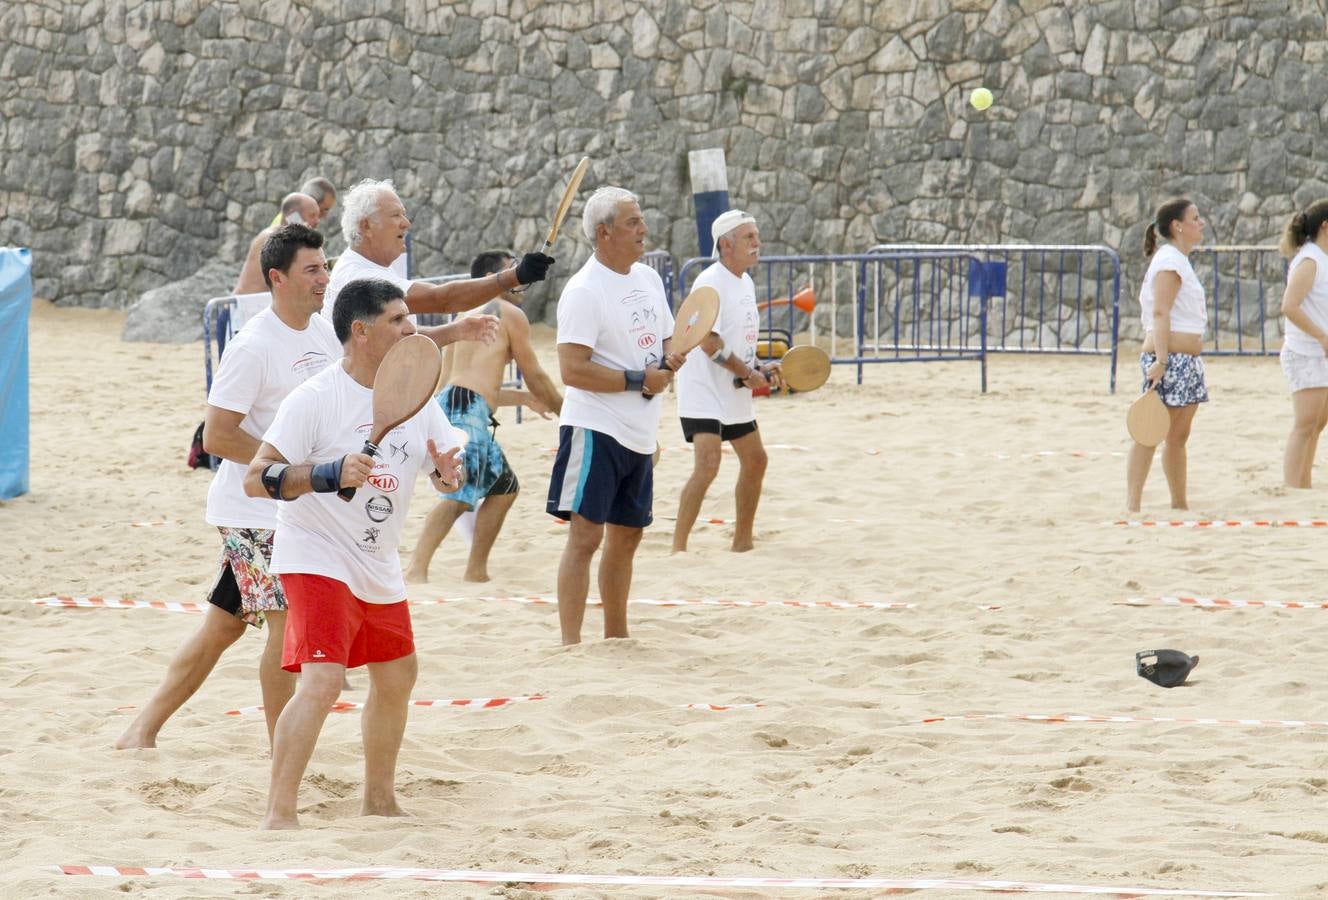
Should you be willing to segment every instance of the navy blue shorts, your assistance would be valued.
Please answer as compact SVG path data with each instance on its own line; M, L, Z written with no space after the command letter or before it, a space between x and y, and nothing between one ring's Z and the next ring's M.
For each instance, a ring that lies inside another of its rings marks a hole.
M546 508L549 514L568 521L573 513L597 524L607 523L626 527L643 528L652 523L653 475L652 454L643 454L627 449L607 434L576 426L560 426L558 449L551 478Z

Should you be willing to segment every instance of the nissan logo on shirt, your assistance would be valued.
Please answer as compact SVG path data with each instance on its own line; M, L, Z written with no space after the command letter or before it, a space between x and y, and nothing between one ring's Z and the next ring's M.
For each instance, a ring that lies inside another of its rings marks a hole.
M368 516L371 520L377 523L383 522L392 515L394 508L392 501L387 497L379 495L372 498L366 502L365 509Z

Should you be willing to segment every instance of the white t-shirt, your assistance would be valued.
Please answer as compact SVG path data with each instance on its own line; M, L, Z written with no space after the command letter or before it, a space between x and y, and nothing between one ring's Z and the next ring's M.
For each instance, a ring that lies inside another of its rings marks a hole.
M335 300L344 286L354 280L367 279L380 279L388 281L401 289L403 294L409 291L412 282L401 273L395 269L396 263L392 267L382 266L348 248L338 258L333 268L324 296L324 303L321 313L331 322Z
M568 280L559 299L557 311L557 342L592 347L591 361L614 370L639 370L658 365L663 360L663 341L673 334L674 322L659 274L651 267L635 262L626 276L604 266L592 255L581 269ZM639 391L597 392L567 386L559 424L577 426L608 434L628 449L639 453L654 453L662 407L660 398L644 398Z
M735 388L732 371L714 362L699 345L690 352L687 363L676 374L678 412L681 417L715 419L725 426L750 422L755 419L751 390L744 386ZM694 286L714 287L720 296L720 309L714 330L722 339L725 347L750 367L755 368L758 320L754 283L748 274L736 276L721 263L715 262L696 278Z
M1315 278L1310 290L1300 306L1301 310L1320 330L1328 332L1328 256L1314 241L1308 241L1300 248L1288 267L1288 278L1303 260L1310 259L1315 265ZM1287 318L1285 322L1285 332L1284 343L1287 348L1299 354L1321 358L1325 356L1322 345Z
M239 428L260 441L273 420L280 405L291 391L342 357L343 350L327 320L313 315L303 332L292 329L269 307L254 315L226 347L208 395L208 405L246 415ZM214 476L207 496L206 521L218 527L273 529L277 524L277 505L274 500L246 496L243 484L247 466L224 458Z
M1207 315L1204 289L1189 261L1188 257L1173 245L1166 243L1158 247L1151 259L1141 286L1139 300L1141 308L1143 328L1147 332L1153 329L1154 298L1153 287L1155 278L1160 272L1171 271L1178 273L1181 279L1181 286L1173 304L1170 315L1170 329L1172 333L1198 334L1203 335L1206 329Z
M460 434L448 422L437 403L431 403L383 438L371 478L348 503L334 493L311 493L280 503L270 571L280 574L302 573L329 577L345 583L355 597L370 603L394 603L406 598L398 549L401 533L418 473L434 468L425 443L432 437L441 450L460 445ZM293 464L320 463L361 451L372 426L372 390L355 382L338 363L294 390L282 405L264 439Z

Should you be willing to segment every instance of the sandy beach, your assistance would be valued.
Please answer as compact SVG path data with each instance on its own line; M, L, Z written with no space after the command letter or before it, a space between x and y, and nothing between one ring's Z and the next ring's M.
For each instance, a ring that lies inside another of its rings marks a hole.
M1136 386L1136 351L1123 350L1118 395L1107 393L1107 358L993 356L987 395L981 395L976 363L874 366L860 387L844 368L818 393L757 401L771 461L751 554L728 553L729 525L699 524L687 555L668 554L677 494L692 463L667 396L654 513L636 560L633 598L767 600L767 605L632 606L632 639L604 643L592 608L581 647L560 648L555 606L490 598L551 597L564 531L542 512L557 423L505 413L498 434L524 487L490 563L491 584L463 584L464 543L451 535L412 600L469 599L414 607L421 700L542 697L492 708L413 708L400 760L399 789L410 820L360 819L359 715L331 715L302 787L300 832L258 832L269 775L263 716L226 714L258 703L259 634L247 634L161 734L157 750L115 752L111 745L198 616L161 610L36 608L31 599L59 595L201 602L215 572L217 534L202 518L210 474L184 466L189 441L204 412L202 345L122 344L123 312L58 308L37 300L31 321L32 493L0 504L0 610L6 638L0 652L0 895L93 898L118 896L537 897L532 885L379 881L306 883L60 875L52 865L169 866L227 870L379 867L573 874L988 881L1313 895L1328 893L1327 726L1047 721L962 715L1202 717L1300 722L1328 719L1313 692L1326 670L1320 646L1328 609L1200 609L1120 601L1183 596L1254 601L1328 601L1320 576L1328 527L1124 527L1125 409ZM1309 492L1283 488L1280 461L1291 408L1276 359L1209 359L1211 402L1198 413L1190 446L1190 513L1173 515L1157 462L1138 519L1309 521L1328 518L1328 470ZM562 887L560 897L870 897L880 889L605 886ZM1135 676L1134 651L1171 646L1203 657L1186 687L1165 691ZM701 515L731 519L736 460L728 453ZM428 509L429 491L418 491L406 532L408 549ZM536 327L542 359L556 373L552 330ZM957 885L917 893L919 897L975 896ZM365 674L352 671L350 701L364 700ZM784 604L841 601L847 609Z

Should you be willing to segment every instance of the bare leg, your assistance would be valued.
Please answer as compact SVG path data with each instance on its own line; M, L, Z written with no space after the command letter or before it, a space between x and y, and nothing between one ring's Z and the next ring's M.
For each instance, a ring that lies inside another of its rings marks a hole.
M624 638L629 637L627 623L627 607L632 577L634 555L642 537L643 529L609 524L606 528L606 537L598 571L598 582L604 615L604 638Z
M273 742L276 723L282 711L293 695L296 688L296 675L281 668L286 616L286 611L270 611L265 613L267 637L259 669L260 684L270 746Z
M344 679L345 667L335 663L305 663L302 667L297 690L279 717L274 734L270 789L267 808L261 827L265 829L292 829L298 827L297 807L299 786L330 708L337 698Z
M1311 488L1311 472L1319 435L1324 426L1325 417L1328 413L1328 388L1311 388L1295 392L1292 396L1294 417L1293 427L1288 438L1284 458L1284 480L1287 485L1294 488Z
M1194 416L1199 404L1192 404L1188 406L1168 409L1171 419L1170 428L1163 448L1162 465L1171 497L1171 505L1173 509L1188 509L1187 496L1187 460L1186 445Z
M368 665L370 686L362 716L362 741L365 757L365 785L361 815L406 816L399 806L395 793L395 778L396 764L408 717L410 693L415 683L417 674L417 656L413 653L396 660Z
M1127 467L1127 509L1131 512L1138 512L1141 507L1142 492L1155 454L1155 448L1134 443L1129 452Z
M557 583L558 606L562 640L564 645L579 643L589 586L591 561L604 535L604 525L590 521L573 512L570 520L568 538L560 560Z
M735 489L736 525L731 550L735 552L749 552L754 546L753 533L755 516L761 494L763 479L768 463L768 458L759 430L730 442L741 464Z
M722 455L722 442L718 434L698 433L693 437L694 455L694 470L681 491L673 537L672 552L686 552L689 535L700 510L705 494L718 472Z
M242 635L247 626L239 619L208 603L203 623L180 647L171 661L162 682L146 705L115 743L115 749L153 748L160 728L203 684L224 651Z
M507 515L519 494L515 492L508 494L488 495L480 506L475 518L475 524L467 567L463 579L468 582L486 582L490 580L487 570L487 565L490 553Z
M428 514L404 576L408 583L427 583L430 562L435 552L454 524L457 518L467 509L466 505L454 500L441 500Z

